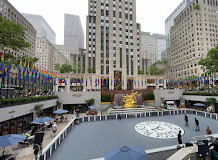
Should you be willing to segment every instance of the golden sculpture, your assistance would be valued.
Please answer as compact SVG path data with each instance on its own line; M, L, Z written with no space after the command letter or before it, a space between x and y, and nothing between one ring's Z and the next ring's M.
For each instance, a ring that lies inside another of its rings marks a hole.
M137 102L136 96L138 96L136 95L141 96L139 95L138 94L138 92L134 92L134 90L131 91L133 92L129 95L130 94L126 94L126 96L123 96L123 102L125 103L124 108L137 108L137 104L136 106Z

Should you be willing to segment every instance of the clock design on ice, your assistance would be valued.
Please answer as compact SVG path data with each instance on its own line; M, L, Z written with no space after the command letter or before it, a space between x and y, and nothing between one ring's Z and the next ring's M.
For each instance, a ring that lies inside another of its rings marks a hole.
M184 133L184 130L180 127L174 124L165 122L157 121L144 121L146 122L142 122L135 125L135 129L138 133L143 135L146 136L154 138L161 138L166 139L173 138L177 138L178 136L179 131L181 130L181 135L185 134Z

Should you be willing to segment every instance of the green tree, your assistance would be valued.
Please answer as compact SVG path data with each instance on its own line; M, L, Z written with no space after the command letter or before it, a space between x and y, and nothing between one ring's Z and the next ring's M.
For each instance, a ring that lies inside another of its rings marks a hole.
M162 68L164 69L160 69L156 67L152 66L150 66L149 69L150 75L161 75L165 74L166 70L167 69Z
M31 46L31 44L25 40L25 32L26 28L19 24L14 21L12 21L5 19L0 16L0 49L6 51L4 50L9 50L11 49L16 51L20 50L24 50L26 48Z
M204 72L210 72L208 73L218 72L218 46L214 47L216 48L211 48L208 52L206 58L199 60L198 65L202 65L201 68L201 70L202 68Z
M95 103L95 99L93 97L92 99L86 100L85 101L89 107L90 106L93 105Z
M163 59L161 60L157 60L156 63L167 63L167 59Z
M38 104L36 105L35 105L34 110L36 113L36 115L38 118L43 111L43 109L42 109L44 105L42 104Z
M60 71L61 66L60 63L56 63L54 67L54 68L56 71Z
M138 70L138 74L142 74L140 75L144 74L143 71L144 70Z
M60 69L60 73L68 73L72 72L72 66L67 64L63 64Z
M198 9L199 10L200 9L200 5L199 4L195 4L193 7L194 9Z
M72 70L75 74L76 72L81 73L81 69L82 71L81 67L81 63L75 63L72 69Z
M88 68L88 73L95 73L96 72L95 68Z

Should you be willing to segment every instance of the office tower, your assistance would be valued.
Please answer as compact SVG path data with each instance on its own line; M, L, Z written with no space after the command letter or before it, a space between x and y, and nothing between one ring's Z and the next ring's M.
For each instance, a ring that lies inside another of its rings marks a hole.
M81 22L80 17L76 15L66 14L65 13L64 28L64 45L69 46L70 46L75 50L78 55L79 53L79 48L84 48L84 34Z
M70 64L72 65L73 69L73 73L85 73L85 67L86 65L85 60L86 50L84 49L79 49L79 54L71 54L70 57Z
M154 33L151 35L154 36L156 38L157 42L157 46L158 50L157 59L160 60L161 58L161 53L166 50L166 36L162 34L158 34Z
M138 75L138 70L141 70L141 50L140 46L141 36L141 28L140 24L136 23L136 0L89 0L86 33L86 64L86 72L89 72L92 68L98 78L99 76L101 80L105 78L108 83L108 88L113 89L123 89L127 88L126 82L132 77ZM120 83L124 82L124 84Z
M55 64L60 63L62 66L62 64L66 64L66 60L67 61L63 54L61 54L59 50L49 41L48 40L47 38L43 37L37 37L36 40L36 57L40 59L38 61L36 64L37 67L43 70L54 72L55 71L54 68Z
M27 48L26 47L24 51L11 51L11 54L15 56L25 56L34 57L35 55L35 45L36 31L33 27L33 26L19 11L6 0L0 0L0 16L1 16L6 19L10 20L14 20L16 22L20 24L27 29L25 32L26 41L30 43L31 45L31 46Z
M36 15L23 13L23 15L33 26L36 30L37 32L36 37L44 37L48 39L52 44L55 44L56 40L56 35L52 28L50 26L41 15Z
M155 63L157 61L158 51L157 39L152 35L151 36L150 32L142 32L141 37L141 45L142 55L143 59L149 59L150 63L149 64L151 65Z
M70 61L71 63L71 59L70 59L72 54L77 54L79 53L75 51L77 50L73 49L73 47L65 45L55 45L56 48L65 56L67 60L67 64L71 64Z
M193 0L183 0L177 7L167 18L165 21L165 26L166 42L166 48L168 49L170 46L170 30L171 28L174 24L174 18L183 11L183 9Z
M218 0L193 0L187 7L183 9L183 10L174 20L174 25L170 31L170 47L168 52L167 50L167 57L170 67L168 70L168 76L174 78L181 78L193 76L200 76L203 72L198 63L201 58L205 58L209 50L217 45L218 45L218 31L217 27L218 23L217 15L218 7Z

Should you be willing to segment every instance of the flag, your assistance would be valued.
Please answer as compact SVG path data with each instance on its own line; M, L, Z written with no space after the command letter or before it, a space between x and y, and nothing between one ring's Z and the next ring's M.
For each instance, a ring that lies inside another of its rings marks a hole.
M73 81L72 75L71 74L70 81L70 85L72 85Z
M26 81L28 81L29 77L29 61L27 66L26 73Z
M0 73L3 77L4 64L4 53L2 53L1 61L0 68Z
M34 71L34 66L33 64L32 71L32 72L30 80L32 83L33 79Z
M87 77L86 79L86 88L87 86Z
M10 55L9 58L7 68L7 83L9 83L10 73L11 66L10 61Z
M18 73L18 79L20 82L21 78L21 74L22 66L22 61L20 59L20 63Z
M13 78L13 73L11 73L11 82L12 86L14 81L13 80L14 76Z

